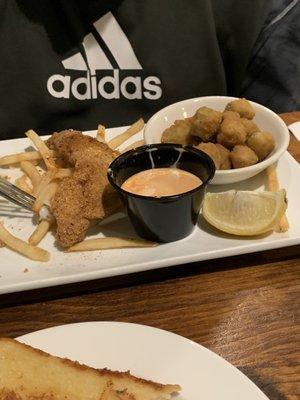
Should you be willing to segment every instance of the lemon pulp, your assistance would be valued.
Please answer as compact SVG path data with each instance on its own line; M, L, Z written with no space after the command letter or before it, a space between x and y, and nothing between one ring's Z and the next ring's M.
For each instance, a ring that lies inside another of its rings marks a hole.
M226 192L216 193L207 193L204 200L202 211L203 217L212 225L218 229L225 232L237 235L247 236L258 235L270 231L274 226L278 222L285 212L287 207L286 197L286 193L283 189L276 192L266 191L261 192L247 191L241 191L231 190Z

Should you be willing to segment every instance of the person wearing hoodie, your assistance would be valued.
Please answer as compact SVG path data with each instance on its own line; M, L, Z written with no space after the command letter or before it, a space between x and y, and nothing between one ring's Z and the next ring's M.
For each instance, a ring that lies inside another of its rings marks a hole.
M108 127L127 125L142 116L146 121L152 114L169 104L188 98L211 95L228 95L249 97L268 106L268 73L264 72L264 79L257 87L257 76L264 60L255 61L267 49L258 44L262 39L267 45L271 30L278 26L278 21L272 22L282 12L283 4L274 11L274 2L267 0L142 0L116 0L112 1L90 0L46 0L39 2L32 0L0 0L0 21L0 91L2 99L0 110L0 139L20 137L31 127L41 134L47 134L63 129L72 128L80 130L95 129L100 122ZM285 109L278 98L275 111L281 111L300 105L286 101L292 97L288 95L284 98ZM293 6L286 14L290 17L297 8ZM276 68L273 68L273 81L276 85ZM273 48L273 62L276 53Z

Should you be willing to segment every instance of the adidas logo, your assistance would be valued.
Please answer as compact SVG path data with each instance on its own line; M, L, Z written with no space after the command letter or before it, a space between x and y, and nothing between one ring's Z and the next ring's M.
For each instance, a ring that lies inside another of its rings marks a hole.
M53 97L60 98L69 99L73 97L79 100L96 99L100 97L106 99L116 99L125 98L130 100L146 98L150 100L155 100L160 98L162 94L160 79L156 76L144 76L143 70L126 35L111 12L110 11L93 24L93 32L85 36L82 45L82 51L62 61L65 70L82 71L83 75L75 79L70 75L65 75L55 74L49 77L47 84L47 90Z

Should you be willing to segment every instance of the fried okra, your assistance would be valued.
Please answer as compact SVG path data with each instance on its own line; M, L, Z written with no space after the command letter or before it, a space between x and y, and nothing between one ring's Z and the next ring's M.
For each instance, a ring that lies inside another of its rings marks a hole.
M231 161L233 166L233 168L241 168L253 165L257 163L258 162L258 158L254 151L249 148L248 146L242 145L236 145L233 149L230 154Z
M246 131L242 123L238 120L225 118L221 124L219 132L217 136L217 142L227 148L232 149L236 145L240 144L244 144L247 136Z
M255 111L249 101L248 101L244 98L240 99L238 99L231 102L227 104L225 110L228 111L233 111L239 113L239 115L243 118L251 119L255 116Z
M173 125L172 125L163 132L161 140L164 143L187 144L193 144L193 137L190 133L191 129L191 124L190 119L185 119L181 120L176 120Z
M192 127L191 134L195 136L200 137L204 142L208 142L214 140L216 134L220 126L222 119L222 113L207 107L202 107L197 110L195 114L192 118Z
M203 142L198 145L194 147L199 148L197 149L201 150L211 157L214 162L216 169L220 169L222 159L221 154L216 144L209 142L210 143L205 143Z
M226 106L224 111L220 112L205 106L199 108L193 116L182 120L178 120L170 127L165 130L162 136L162 142L193 145L208 154L213 160L216 166L216 169L223 170L234 168L240 168L252 165L266 158L273 150L275 146L275 141L270 133L260 131L260 129L252 119L255 115L255 111L251 103L244 98L231 101Z
M217 143L216 146L218 148L220 155L220 165L219 169L222 170L231 169L230 151L219 143Z
M240 121L243 125L246 131L247 137L248 138L254 133L260 131L259 127L251 120L245 118L241 118Z
M272 152L275 147L275 141L273 137L270 133L266 132L255 132L249 137L247 141L247 145L255 152L258 157L259 161L263 160Z
M231 111L225 110L224 112L223 110L222 117L223 115L223 120L227 118L230 119L240 119L240 117L239 113L235 112L236 111Z

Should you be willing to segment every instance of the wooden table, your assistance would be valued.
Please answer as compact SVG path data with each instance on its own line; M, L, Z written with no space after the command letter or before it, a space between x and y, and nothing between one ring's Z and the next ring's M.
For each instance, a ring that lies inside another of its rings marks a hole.
M13 337L36 330L67 323L98 320L123 321L145 324L169 330L189 338L211 349L236 366L258 385L272 400L298 399L300 394L300 334L299 323L300 301L300 245L289 248L202 262L131 275L22 293L0 296L0 335ZM292 137L289 149L296 159L300 162L300 144ZM288 124L300 119L300 112L281 115Z

